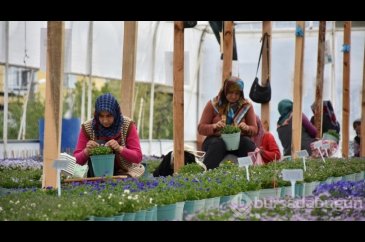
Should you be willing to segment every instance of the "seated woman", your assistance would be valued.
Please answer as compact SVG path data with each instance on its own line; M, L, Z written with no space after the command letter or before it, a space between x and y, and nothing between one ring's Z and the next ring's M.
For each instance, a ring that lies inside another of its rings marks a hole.
M356 157L360 157L360 146L361 138L360 140L361 128L361 119L356 119L353 123L353 128L356 133L356 136L354 138L354 156Z
M142 159L142 155L139 138L135 124L130 118L122 115L118 102L109 92L98 97L95 104L94 118L83 123L74 154L77 163L81 165L88 163L89 167L88 177L93 177L94 174L90 160L90 152L92 148L97 147L101 144L111 147L116 155L114 163L114 175L127 175L131 177L140 177L144 172L144 167L141 163Z
M339 134L340 132L340 125L336 118L333 107L330 100L324 100L323 103L323 107L322 126L322 135L330 130L334 130L335 132ZM310 122L314 125L315 106L315 102L311 107L312 110L314 115L311 118Z
M231 77L226 79L218 95L207 103L203 111L198 127L198 131L200 135L208 136L203 143L203 149L206 153L204 160L204 163L208 169L212 169L218 167L225 155L230 153L240 157L247 156L248 152L254 151L256 147L254 143L251 141L250 137L257 134L256 116L252 105L244 96L243 90L244 84L242 80L236 77ZM227 125L225 124L236 124L241 130L240 142L238 150L232 151L227 151L225 143L220 136L221 134L221 129Z
M256 136L252 136L251 139L256 145L258 148L263 161L266 164L275 160L277 161L281 159L281 155L280 150L277 144L273 135L269 132L265 130L259 117L256 114L256 119L258 128L258 132Z
M277 123L277 131L282 145L284 149L283 156L291 155L292 131L292 119L293 101L286 99L283 100L278 103L278 110L280 114L279 119ZM302 115L302 124L301 147L302 150L307 150L309 155L311 155L311 149L310 144L316 140L315 138L317 133L317 129L313 126L304 113Z

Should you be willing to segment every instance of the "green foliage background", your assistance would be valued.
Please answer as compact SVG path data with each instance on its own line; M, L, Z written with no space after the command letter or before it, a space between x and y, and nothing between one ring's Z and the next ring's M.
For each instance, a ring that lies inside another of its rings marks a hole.
M154 121L153 134L153 139L173 139L173 130L172 121L173 123L172 102L173 96L171 91L165 92L167 88L158 84L155 87L153 123ZM149 133L149 124L150 102L151 84L147 83L136 83L135 90L135 99L133 119L138 127L138 120L142 121L139 125L140 129L139 135L141 139L148 139ZM38 93L33 94L28 102L25 139L39 139L39 134L38 120L44 117L44 112L45 106ZM73 117L77 118L81 116L82 82L77 80L74 88L70 89L64 88L63 109L63 115L71 108ZM22 114L23 98L19 96L15 101L9 103L8 139L17 139ZM113 94L120 103L120 80L109 80L100 90L96 89L94 81L92 91L92 113L94 110L94 105L97 97L102 94L109 92ZM3 111L0 111L0 140L3 136ZM66 100L70 95L73 101L71 106ZM141 116L139 119L139 111L142 106ZM85 110L87 110L87 101L85 101ZM143 98L143 106L140 105ZM86 91L87 89L87 81L86 83ZM87 96L87 92L84 94Z

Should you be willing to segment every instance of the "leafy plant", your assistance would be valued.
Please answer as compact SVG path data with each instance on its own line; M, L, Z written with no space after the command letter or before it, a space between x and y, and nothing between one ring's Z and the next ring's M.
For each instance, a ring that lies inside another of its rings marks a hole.
M334 130L331 129L327 131L328 134L333 136L337 138L338 141L340 138L340 134L338 133Z
M238 126L230 125L226 125L221 131L222 134L231 134L235 133L240 132L240 128Z
M104 155L113 153L113 149L112 151L111 147L107 146L101 146L93 148L92 148L90 152L90 154L91 156L96 155Z
M193 174L202 173L204 171L203 167L202 167L196 163L191 163L193 164L188 164L182 167L179 172L181 174Z

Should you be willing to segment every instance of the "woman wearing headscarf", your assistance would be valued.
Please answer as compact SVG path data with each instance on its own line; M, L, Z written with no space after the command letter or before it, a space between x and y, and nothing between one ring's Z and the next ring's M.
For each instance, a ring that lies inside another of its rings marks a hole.
M209 169L217 168L226 154L231 153L239 157L247 156L247 153L255 150L256 146L250 139L250 137L257 134L256 116L252 105L244 96L243 90L244 84L242 80L236 77L230 77L224 81L223 86L216 97L215 97L207 103L203 111L198 127L198 131L200 135L207 136L203 143L203 149L206 153L204 160L205 165ZM238 126L241 130L240 142L238 150L234 151L227 151L225 143L220 136L222 128L223 128L228 124L232 125L234 124Z
M281 155L280 150L277 144L273 135L269 132L265 130L259 117L256 115L257 126L258 128L258 132L256 136L252 136L251 139L256 145L257 146L256 151L261 153L260 154L262 158L262 159L265 164L276 160L277 161L281 159Z
M340 132L340 125L336 118L332 104L330 100L324 100L323 103L323 107L322 126L322 135L330 130L334 130L335 132L339 134ZM312 110L314 115L311 118L310 122L314 125L315 105L315 103L313 103L311 107Z
M116 154L114 164L114 175L127 175L133 177L138 177L142 175L144 171L144 167L141 163L142 155L138 134L134 122L129 118L122 115L118 101L109 92L98 97L95 104L95 110L93 119L86 121L82 125L74 155L78 164L84 165L88 162L89 168L88 177L94 176L90 159L90 152L92 148L97 147L101 145L110 146Z
M354 156L356 157L360 157L360 153L361 131L361 119L356 119L353 123L353 128L356 133L356 136L354 138Z
M282 145L284 149L283 156L291 155L292 131L292 119L293 101L286 99L279 101L278 110L280 115L279 119L277 123L277 131ZM315 141L315 139L317 132L316 128L311 123L304 113L302 113L302 126L301 149L304 150L304 149L308 151L309 155L311 155L311 149L310 144Z

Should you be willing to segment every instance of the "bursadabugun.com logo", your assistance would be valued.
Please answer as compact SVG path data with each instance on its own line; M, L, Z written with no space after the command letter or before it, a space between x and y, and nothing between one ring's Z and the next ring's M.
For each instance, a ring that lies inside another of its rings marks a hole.
M319 197L305 197L307 198L287 199L263 199L259 200L255 199L252 205L255 208L267 208L272 209L278 206L291 208L295 209L296 208L312 208L310 209L319 208L345 209L360 209L364 208L363 205L363 200L359 198L359 199L354 198L352 199L346 199L342 198L334 199L323 199Z

